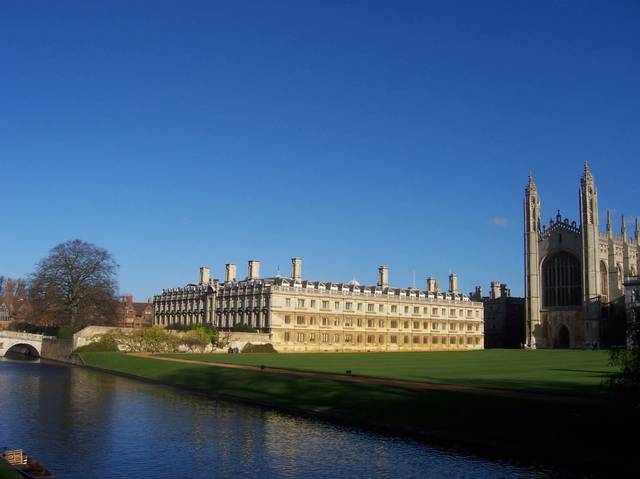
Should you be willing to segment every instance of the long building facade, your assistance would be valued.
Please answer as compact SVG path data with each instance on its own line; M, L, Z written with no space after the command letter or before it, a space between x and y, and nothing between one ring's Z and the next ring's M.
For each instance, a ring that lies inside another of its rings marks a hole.
M541 205L536 184L531 176L525 189L524 208L526 342L530 348L593 348L619 343L624 334L614 320L614 315L609 313L616 310L616 305L623 304L624 289L623 282L625 276L635 276L640 268L640 237L637 219L633 238L628 237L624 216L619 235L614 234L611 217L608 212L605 232L600 231L597 188L589 166L587 162L580 182L579 204L580 218L578 222L563 218L559 212L546 226L541 223Z
M415 288L394 288L389 286L389 269L383 265L379 269L379 282L373 286L363 286L354 281L343 283L302 280L300 258L292 258L292 277L259 278L259 260L249 260L247 278L237 281L235 264L227 264L224 281L211 278L208 268L200 268L200 284L191 284L181 288L167 289L154 297L154 323L166 326L173 324L210 324L222 330L228 330L243 325L254 330L269 334L270 340L276 350L296 352L349 351L406 351L482 349L484 344L483 305L458 291L456 274L449 275L449 291L439 291L435 278L428 278L426 291Z

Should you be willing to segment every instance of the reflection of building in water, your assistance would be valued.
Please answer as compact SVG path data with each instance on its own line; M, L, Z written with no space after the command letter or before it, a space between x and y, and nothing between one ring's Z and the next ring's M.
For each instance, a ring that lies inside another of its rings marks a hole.
M243 325L269 334L269 339L279 351L389 351L482 349L483 345L483 306L458 290L458 276L450 274L448 291L439 291L435 278L428 278L426 291L415 288L397 288L389 286L389 269L383 265L379 269L379 282L375 285L365 287L354 280L344 283L303 280L301 274L302 260L293 257L291 277L259 278L259 261L249 260L247 278L236 280L236 265L227 263L224 282L212 278L208 268L200 268L200 284L191 284L182 288L166 289L154 298L154 323L162 325L207 323L221 329L228 329Z
M637 219L633 238L629 238L623 216L619 235L614 235L611 217L607 212L606 232L600 232L597 189L589 167L586 163L580 185L580 223L561 217L560 212L546 225L541 225L541 205L536 184L530 175L524 198L525 252L526 337L528 345L535 348L571 348L591 347L624 342L624 333L613 312L623 307L623 277L636 275L640 264L640 242Z

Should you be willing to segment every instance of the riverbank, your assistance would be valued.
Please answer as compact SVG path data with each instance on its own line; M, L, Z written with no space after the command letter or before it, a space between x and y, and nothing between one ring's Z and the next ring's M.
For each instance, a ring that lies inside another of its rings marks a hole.
M634 430L638 423L638 413L624 403L614 408L590 403L579 404L532 398L491 396L458 391L409 389L400 387L280 374L165 361L116 353L82 353L83 360L89 367L221 398L275 408L293 413L375 428L379 430L457 445L486 454L518 458L533 462L544 462L587 471L629 473L632 466L625 461L634 454L633 445L622 437L623 431Z

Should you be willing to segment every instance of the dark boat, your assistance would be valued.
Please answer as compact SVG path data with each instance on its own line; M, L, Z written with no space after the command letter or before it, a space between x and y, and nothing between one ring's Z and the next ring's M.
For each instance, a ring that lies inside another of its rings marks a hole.
M29 456L21 449L3 449L1 452L0 459L18 474L23 477L29 479L54 479L54 476L45 468L33 458Z

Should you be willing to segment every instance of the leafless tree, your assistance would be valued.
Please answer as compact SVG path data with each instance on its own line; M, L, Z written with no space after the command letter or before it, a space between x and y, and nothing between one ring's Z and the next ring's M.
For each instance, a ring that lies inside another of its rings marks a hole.
M31 275L29 283L29 295L32 309L31 316L38 322L52 324L69 324L75 328L89 324L113 323L117 317L117 306L116 293L117 289L116 274L118 266L111 254L101 247L77 239L62 243L52 248L48 255L37 264L36 271Z

